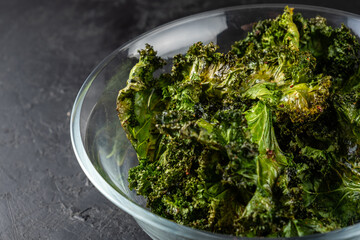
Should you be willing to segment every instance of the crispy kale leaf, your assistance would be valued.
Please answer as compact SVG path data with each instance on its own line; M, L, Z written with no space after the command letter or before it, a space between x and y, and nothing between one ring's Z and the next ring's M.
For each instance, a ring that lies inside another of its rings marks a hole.
M343 92L334 96L334 105L343 130L348 136L352 136L353 141L360 145L360 90L353 90L346 93Z
M322 73L326 75L331 75L336 86L337 87L344 87L347 83L350 77L355 73L359 63L358 53L359 55L360 45L357 39L345 25L343 25L339 28L333 28L327 24L327 22L325 18L319 16L311 19L305 19L299 14L294 15L294 22L298 27L300 34L300 49L310 51L317 60L316 72Z
M297 122L312 121L317 119L321 115L328 105L327 100L330 94L329 91L331 84L330 77L318 75L317 78L310 83L302 83L294 85L290 85L289 87L283 89L283 94L279 102L279 106L281 110L285 111L293 122Z
M270 19L262 21L257 22L254 26L253 31L249 33L247 37L234 43L232 47L232 52L240 56L244 56L249 46L252 45L256 50L261 49L265 49L280 45L285 45L295 49L299 49L299 32L297 27L293 20L293 9L285 6L284 13L273 20Z
M138 63L131 70L126 87L120 91L117 100L117 109L121 124L125 130L127 135L134 147L140 159L147 158L153 159L157 148L156 143L159 137L158 131L154 129L155 122L154 120L154 116L165 108L166 103L164 101L160 87L162 84L166 85L166 77L164 76L160 79L154 79L153 74L156 70L163 66L165 62L157 56L153 48L147 45L145 50L140 51L140 58Z

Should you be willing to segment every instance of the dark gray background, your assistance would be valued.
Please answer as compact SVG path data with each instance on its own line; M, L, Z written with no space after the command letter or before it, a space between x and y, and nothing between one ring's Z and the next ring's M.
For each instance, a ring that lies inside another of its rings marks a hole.
M119 239L128 240L149 238L129 215L117 208L100 194L87 179L78 164L71 146L69 134L69 121L72 104L81 85L94 66L113 50L134 37L166 22L192 14L221 7L264 2L260 1L230 0L232 1L180 0L154 1L138 0L0 0L0 239ZM286 2L317 5L335 8L360 14L360 1L305 1L288 1Z

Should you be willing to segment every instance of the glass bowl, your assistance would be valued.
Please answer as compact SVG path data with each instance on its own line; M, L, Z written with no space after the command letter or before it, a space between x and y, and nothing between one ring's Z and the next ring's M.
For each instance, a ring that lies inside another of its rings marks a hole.
M234 41L244 38L251 29L251 24L264 19L273 18L282 13L285 5L276 4L268 5L251 5L226 8L194 15L166 24L140 36L117 49L102 61L93 71L85 81L78 94L72 110L70 127L72 144L79 163L86 175L97 189L114 204L134 217L137 222L149 236L155 239L164 239L168 240L177 239L261 239L259 238L244 238L212 233L198 230L177 224L154 214L146 208L146 202L144 198L129 190L127 178L129 169L137 164L136 153L127 139L118 119L116 109L116 99L119 90L125 87L129 72L132 67L138 60L138 50L144 48L146 42L152 45L161 57L170 60L173 55L180 53L185 53L188 47L199 40L205 43L213 42L220 45L220 51L227 52ZM295 12L300 12L307 18L320 15L328 19L328 24L339 27L343 22L358 36L360 36L360 16L345 12L321 7L298 5L290 5L295 8ZM324 234L317 234L303 237L299 239L360 239L360 223L348 227Z

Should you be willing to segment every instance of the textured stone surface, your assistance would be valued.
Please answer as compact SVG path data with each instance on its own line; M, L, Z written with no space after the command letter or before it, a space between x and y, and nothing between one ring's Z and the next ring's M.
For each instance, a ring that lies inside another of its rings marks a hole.
M187 0L148 1L144 0L31 0L1 0L0 5L0 187L0 239L149 239L132 218L107 200L91 185L79 167L70 144L69 129L69 121L72 104L81 85L94 66L113 50L127 41L140 34L166 22L195 13L222 7L244 4L266 2L241 0L221 1ZM320 5L360 13L360 1L309 1L288 1L287 2Z

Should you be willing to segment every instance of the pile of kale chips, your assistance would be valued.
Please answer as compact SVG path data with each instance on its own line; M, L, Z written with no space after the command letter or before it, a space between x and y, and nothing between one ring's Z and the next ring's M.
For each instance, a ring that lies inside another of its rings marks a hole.
M246 38L234 43L230 52L225 54L217 51L218 47L211 43L206 45L199 42L190 47L186 55L175 55L171 72L154 77L154 71L162 68L165 63L148 44L140 53L140 60L131 70L127 86L119 92L117 103L118 114L126 133L137 153L139 165L129 171L130 188L147 198L149 207L155 213L178 223L204 230L241 236L298 236L329 231L353 224L360 220L360 89L359 53L360 44L347 27L334 28L327 25L325 18L304 19L301 14L293 14L293 9L286 7L283 14L274 19L261 21L255 24Z

